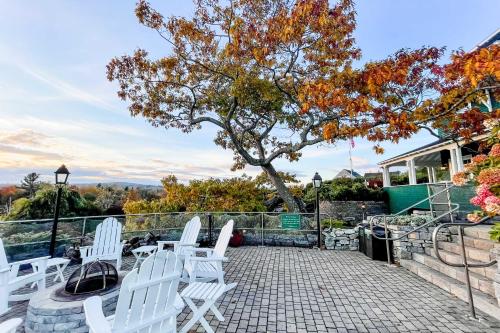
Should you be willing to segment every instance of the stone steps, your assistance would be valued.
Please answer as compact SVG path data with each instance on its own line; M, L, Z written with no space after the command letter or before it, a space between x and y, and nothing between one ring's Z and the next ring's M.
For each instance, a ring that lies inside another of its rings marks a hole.
M478 249L485 250L490 250L496 248L500 248L500 243L498 242L494 242L490 240L481 239L467 236L464 236L464 242L466 246L471 247ZM456 243L460 243L458 235L452 235L452 241Z
M468 259L484 262L489 262L497 257L496 255L487 250L480 249L466 245L465 248L466 255ZM447 242L438 242L438 247L443 250L460 255L462 252L462 248L461 244L457 243ZM463 243L467 244L466 242Z
M466 286L461 282L421 263L414 260L409 260L401 259L400 264L404 267L433 284L450 293L462 300L468 302L467 290ZM495 318L500 318L500 308L498 305L497 300L488 294L485 293L478 290L473 289L474 304L476 308L489 315Z
M497 270L497 264L489 267L474 268L470 268L470 271L478 274L491 280L493 280ZM441 257L448 262L458 264L462 263L462 256L445 250L441 250L440 253ZM432 257L437 258L433 248L425 248L425 254ZM474 263L478 263L481 261L474 260L470 260L467 262Z
M490 238L489 231L491 230L491 226L489 225L481 225L477 226L465 228L464 229L464 235L470 237L483 240L488 240L489 242Z
M466 284L465 272L463 268L457 267L449 266L443 263L439 260L437 258L422 254L414 253L413 256L413 260L437 271L461 282ZM484 276L470 271L469 275L470 277L471 287L490 295L494 297L495 293L493 281Z

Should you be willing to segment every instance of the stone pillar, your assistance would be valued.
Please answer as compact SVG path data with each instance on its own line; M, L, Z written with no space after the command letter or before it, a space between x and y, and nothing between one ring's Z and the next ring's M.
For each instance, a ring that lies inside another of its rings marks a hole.
M409 185L413 185L417 184L416 178L415 165L414 159L411 159L407 161L408 173L409 181Z
M384 187L388 187L391 186L390 175L389 166L384 166L383 169L383 185Z

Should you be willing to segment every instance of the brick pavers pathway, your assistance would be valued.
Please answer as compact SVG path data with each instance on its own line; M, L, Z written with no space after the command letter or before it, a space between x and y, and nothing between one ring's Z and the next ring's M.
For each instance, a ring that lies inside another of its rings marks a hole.
M206 317L217 332L428 332L500 332L500 322L481 313L482 321L467 319L468 309L467 304L402 268L387 268L383 262L373 261L357 252L321 251L296 248L275 248L244 247L228 250L227 255L231 260L226 266L226 282L237 282L238 286L223 297L219 308L227 319L224 323L211 316ZM8 316L23 316L27 306L26 302L15 304ZM187 307L179 317L179 328L191 317ZM129 268L134 262L127 258L124 267ZM5 320L5 314L0 320Z

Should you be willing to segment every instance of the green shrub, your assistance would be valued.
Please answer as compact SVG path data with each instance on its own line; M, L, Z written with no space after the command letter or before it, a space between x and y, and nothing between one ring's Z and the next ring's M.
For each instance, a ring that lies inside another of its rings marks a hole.
M381 188L370 188L365 185L364 178L358 178L354 179L346 178L340 178L327 181L326 180L320 190L320 199L330 201L382 201L386 198ZM309 184L305 189L304 201L307 203L311 203L315 201L316 190Z
M387 224L393 225L406 226L412 226L414 227L419 226L431 221L433 219L432 216L428 215L398 215L400 216L387 217ZM376 222L382 224L384 223L384 219L380 219Z
M495 223L492 227L490 231L489 230L490 239L497 242L500 242L500 223Z
M335 219L325 219L321 221L321 226L324 228L345 228L346 226L344 221Z

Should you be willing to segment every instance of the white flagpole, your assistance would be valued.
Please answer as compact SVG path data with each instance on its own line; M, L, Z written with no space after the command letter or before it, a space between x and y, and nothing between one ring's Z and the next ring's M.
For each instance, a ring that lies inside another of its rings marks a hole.
M350 141L349 143L349 154L350 164L351 178L353 178L353 168L352 159L352 155L351 150L352 152L352 145Z

